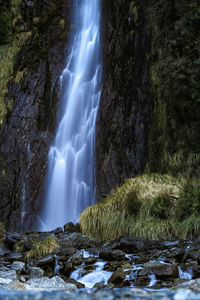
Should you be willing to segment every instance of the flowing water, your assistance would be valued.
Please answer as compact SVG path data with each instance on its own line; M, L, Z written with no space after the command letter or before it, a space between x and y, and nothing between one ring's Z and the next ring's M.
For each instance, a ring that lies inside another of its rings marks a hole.
M68 58L66 67L63 72L60 79L63 92L61 115L61 120L59 124L54 142L50 149L48 159L48 179L46 200L41 219L44 225L42 230L51 230L57 227L61 226L70 221L77 223L80 212L90 205L95 204L95 155L94 151L95 145L95 125L101 91L101 68L102 70L100 39L100 19L101 15L100 0L85 0L79 1L75 0L74 22L76 22L76 28L73 34L71 52Z

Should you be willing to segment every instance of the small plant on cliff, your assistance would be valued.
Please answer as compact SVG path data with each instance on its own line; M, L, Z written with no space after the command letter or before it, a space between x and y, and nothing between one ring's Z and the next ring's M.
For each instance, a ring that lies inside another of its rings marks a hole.
M31 242L33 243L31 250L27 251L26 255L26 259L27 261L31 259L32 258L37 258L42 257L44 256L52 253L57 249L58 245L57 239L53 237L50 236L41 241L37 240Z
M4 238L3 237L4 231L5 233L5 228L3 223L1 221L0 224L0 239Z

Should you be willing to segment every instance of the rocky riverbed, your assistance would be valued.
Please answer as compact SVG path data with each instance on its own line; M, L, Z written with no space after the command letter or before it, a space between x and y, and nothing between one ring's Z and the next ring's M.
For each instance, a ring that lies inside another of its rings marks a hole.
M79 226L68 223L63 228L58 228L51 232L38 232L22 234L18 233L6 233L0 246L0 299L31 299L100 299L104 298L111 299L183 299L199 299L200 295L200 240L168 241L153 241L132 237L123 237L113 242L101 243L96 238L89 238L81 233Z

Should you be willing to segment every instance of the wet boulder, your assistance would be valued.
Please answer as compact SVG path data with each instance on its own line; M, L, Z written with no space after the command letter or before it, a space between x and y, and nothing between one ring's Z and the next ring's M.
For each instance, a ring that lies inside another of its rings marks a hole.
M71 222L68 222L68 223L64 225L64 231L67 232L76 232L80 233L81 231L79 223L78 222L75 226L75 224Z
M109 280L108 279L108 283L114 286L115 287L121 288L122 287L126 286L127 283L125 281L125 277L126 277L125 273L121 270L118 270L114 272L113 273Z
M99 254L99 258L110 261L117 261L126 260L125 253L123 251L119 250L114 250L110 248L106 249L102 249Z
M74 265L79 265L83 263L83 255L81 254L75 253L77 254L75 254L70 258L70 262Z
M152 273L155 274L156 278L161 279L174 278L178 278L179 276L178 267L177 269L177 264L166 264L158 262L150 262L143 264L143 270L142 270L137 273L141 276L145 276L148 275Z

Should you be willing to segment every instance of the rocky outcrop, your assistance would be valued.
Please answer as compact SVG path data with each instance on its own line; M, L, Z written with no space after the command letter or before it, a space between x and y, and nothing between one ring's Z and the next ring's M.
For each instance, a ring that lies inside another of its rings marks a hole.
M69 22L72 11L72 5L71 1L58 0L34 1L25 1L21 0L13 12L13 21L21 35L29 31L29 38L20 50L15 58L14 69L8 88L8 92L6 96L6 103L14 103L11 107L9 105L8 113L1 129L0 140L0 174L1 179L0 196L1 201L0 206L0 218L9 228L22 229L27 230L31 228L36 228L38 224L38 213L42 205L42 196L44 192L48 150L55 129L56 121L57 101L59 93L59 78L65 63L65 58L67 54L67 45L69 29ZM25 228L22 224L26 224Z
M148 128L150 119L151 101L149 93L148 72L149 68L148 53L150 46L150 40L147 28L147 21L145 12L146 6L146 1L125 1L117 0L105 1L103 3L103 15L107 21L102 23L104 24L103 31L104 41L103 45L104 63L104 73L103 88L97 121L96 148L97 195L98 199L107 194L118 185L122 184L125 179L133 176L142 172L145 161L145 147Z

